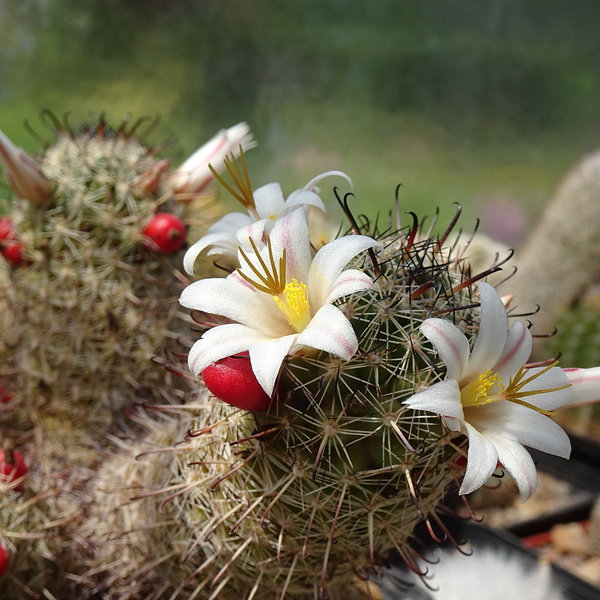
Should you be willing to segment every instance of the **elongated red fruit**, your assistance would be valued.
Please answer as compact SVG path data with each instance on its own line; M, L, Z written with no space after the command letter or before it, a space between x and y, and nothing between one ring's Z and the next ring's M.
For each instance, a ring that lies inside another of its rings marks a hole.
M0 577L4 574L8 568L10 560L10 556L8 550L2 545L0 545Z
M246 352L241 354L225 358L211 365L202 371L202 376L207 388L214 396L231 405L244 410L253 411L267 411L272 401L259 384L252 369L248 353Z

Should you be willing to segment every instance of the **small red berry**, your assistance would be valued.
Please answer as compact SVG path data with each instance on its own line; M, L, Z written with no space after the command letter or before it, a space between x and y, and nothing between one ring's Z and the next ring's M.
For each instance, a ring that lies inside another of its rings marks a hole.
M2 254L7 261L12 263L16 266L21 265L24 261L22 250L23 244L19 242L10 242L5 244L1 251Z
M0 545L0 577L7 571L10 560L10 556L8 550L2 545Z
M170 213L157 213L141 232L149 241L148 245L153 249L165 253L172 253L178 250L184 244L186 235L186 228L182 221L177 217Z
M21 454L17 451L12 451L12 458L5 460L6 453L4 449L0 449L0 480L6 483L10 483L21 478L29 472ZM23 485L19 485L13 489L17 491L21 491Z
M7 404L11 402L13 398L13 394L8 390L4 387L0 385L0 403Z
M6 217L0 217L0 240L4 240L13 239L14 228L13 223L11 219Z
M260 385L257 380L252 369L248 353L246 352L242 354L225 358L211 365L202 371L202 376L209 391L217 398L231 405L244 410L253 411L267 411L272 401Z

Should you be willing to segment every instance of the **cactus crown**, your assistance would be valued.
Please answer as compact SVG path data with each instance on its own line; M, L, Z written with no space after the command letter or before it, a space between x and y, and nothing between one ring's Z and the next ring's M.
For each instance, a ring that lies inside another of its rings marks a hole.
M334 303L350 321L358 339L358 351L347 361L323 351L294 352L284 361L269 410L263 413L245 413L210 397L200 405L201 415L193 422L184 443L173 448L177 456L174 479L182 489L165 499L165 506L181 525L173 539L187 540L189 570L202 577L196 590L211 598L232 598L245 589L245 597L306 598L344 596L352 579L376 574L394 548L416 569L415 552L410 543L411 531L424 520L434 536L445 529L435 509L448 493L448 486L459 478L464 468L457 460L465 451L451 441L438 416L406 407L402 401L445 376L434 351L417 328L427 317L445 315L470 337L478 328L478 300L472 284L500 268L498 264L473 277L462 257L465 248L445 244L460 214L440 237L427 232L413 214L413 225L403 229L390 226L383 231L362 218L360 227L350 212L346 198L341 200L354 232L378 238L383 250L355 260L352 266L369 275L374 283L368 289L347 295ZM264 266L276 263L267 244Z

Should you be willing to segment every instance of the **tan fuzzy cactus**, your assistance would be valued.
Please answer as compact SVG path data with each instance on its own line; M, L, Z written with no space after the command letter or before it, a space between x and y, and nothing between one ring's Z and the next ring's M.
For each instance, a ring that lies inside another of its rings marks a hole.
M144 242L143 229L160 209L182 211L160 193L164 190L158 185L152 193L142 189L144 178L157 163L154 152L125 131L113 132L99 126L76 136L62 130L40 159L40 167L53 185L53 195L41 209L22 199L14 199L10 215L15 225L15 237L21 241L22 263L11 270L11 284L5 295L9 298L18 340L13 352L14 367L17 372L15 386L29 403L66 412L89 423L110 420L115 412L135 401L161 396L165 374L152 364L152 357L163 348L176 308L176 299L179 283L167 256L151 250Z
M6 178L15 195L5 202L0 230L2 333L0 348L0 384L13 396L0 413L0 448L25 450L29 474L21 492L0 498L3 508L0 543L6 539L12 553L10 576L0 579L0 596L9 598L47 593L62 599L82 597L74 579L86 569L83 557L92 550L79 532L90 507L88 488L128 413L135 405L181 402L185 391L156 358L181 347L178 340L186 329L176 317L177 299L186 280L179 270L182 255L175 252L185 243L186 222L199 226L211 215L199 209L202 197L211 203L215 195L201 193L212 177L203 160L212 160L219 169L219 156L214 153L215 139L220 152L229 132L223 131L206 146L210 151L191 163L187 160L184 172L170 170L170 162L158 157L161 148L145 143L144 118L131 125L126 121L114 130L103 119L75 130L50 115L53 140L35 157L30 157L0 134L0 158ZM237 148L252 141L246 124L234 127Z

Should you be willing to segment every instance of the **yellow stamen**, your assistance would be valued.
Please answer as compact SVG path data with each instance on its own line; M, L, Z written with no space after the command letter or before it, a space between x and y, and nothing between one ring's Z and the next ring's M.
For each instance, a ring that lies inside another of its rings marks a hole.
M280 309L287 318L290 325L298 332L302 332L311 320L310 307L308 299L308 289L305 284L292 278L291 282L287 283L283 291L280 295L274 295L273 298Z
M502 379L498 373L492 373L491 368L482 374L475 374L467 384L461 388L461 402L464 408L481 406L501 400L505 400L525 407L548 416L555 415L555 412L545 410L524 400L525 397L549 393L568 388L571 384L555 388L525 391L521 391L523 387L536 379L558 364L556 361L537 373L527 376L527 370L525 366L521 367L516 374L512 377L508 386L504 387Z
M534 410L548 416L554 416L556 412L544 410L523 400L522 398L535 395L549 393L562 390L571 386L570 383L560 387L547 389L526 391L521 391L522 388L550 370L552 368L559 364L557 360L544 369L526 378L527 369L523 365L511 380L510 384L506 390L505 395L507 400Z
M283 293L286 285L286 249L284 248L278 265L276 265L270 239L267 235L267 246L269 258L269 266L264 260L260 254L254 241L250 237L249 242L253 250L257 260L262 268L263 273L251 262L244 250L240 246L239 251L242 256L259 281L252 279L241 271L241 269L237 269L237 273L245 280L258 290L268 294L273 294L277 295Z
M461 390L461 402L464 407L482 406L494 401L498 395L504 391L504 386L502 382L502 378L497 373L493 373L489 368L484 374L475 374L473 378ZM490 389L497 387L494 394L490 393Z
M210 163L208 167L218 181L246 208L252 211L256 209L255 203L243 150L240 144L240 160L242 167L239 166L233 153L224 159L225 166L239 192L233 189L224 179Z

